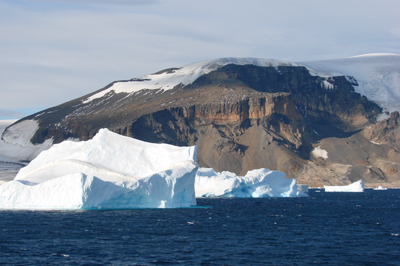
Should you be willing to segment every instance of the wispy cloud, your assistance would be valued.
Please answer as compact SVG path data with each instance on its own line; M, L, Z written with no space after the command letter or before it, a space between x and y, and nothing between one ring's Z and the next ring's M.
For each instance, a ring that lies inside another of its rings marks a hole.
M29 0L35 2L40 2L53 4L55 3L72 4L76 4L81 5L85 4L96 5L100 4L105 5L131 5L129 6L136 5L150 5L155 4L159 1L155 0Z
M21 118L25 115L27 115L17 111L12 110L8 110L0 109L0 119L16 119Z

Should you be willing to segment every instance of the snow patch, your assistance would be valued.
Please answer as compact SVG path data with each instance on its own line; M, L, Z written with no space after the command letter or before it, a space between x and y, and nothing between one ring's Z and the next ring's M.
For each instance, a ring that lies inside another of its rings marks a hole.
M319 146L315 148L314 148L312 152L310 153L316 158L317 158L321 157L325 159L326 161L328 158L328 152L325 150L320 148L320 146Z
M370 143L377 145L381 145L381 144L374 141L370 141Z
M323 84L322 82L324 88L330 90L334 89L336 87L327 80L323 80Z

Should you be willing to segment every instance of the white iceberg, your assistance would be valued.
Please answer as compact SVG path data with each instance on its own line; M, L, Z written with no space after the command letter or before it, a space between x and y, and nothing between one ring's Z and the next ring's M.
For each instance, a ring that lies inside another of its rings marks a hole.
M364 192L364 184L362 180L360 180L358 181L346 186L324 186L325 190L325 192Z
M48 150L42 152L27 166L20 170L15 179L0 186L0 208L5 209L89 209L152 208L165 208L188 207L196 205L194 188L195 176L198 167L196 163L196 147L180 147L164 144L153 144L122 136L102 128L92 140L79 142L65 141L59 144L54 145Z
M386 190L388 189L382 186L377 186L379 187L374 188L374 190Z
M297 190L305 193L308 194L309 188L307 184L297 184Z
M250 171L249 170L245 176L238 176L233 173L225 171L220 173L211 168L199 168L199 169L196 175L195 186L196 197L249 197L253 198L264 197L296 197L309 196L305 193L297 190L297 183L295 179L286 179L284 172L273 171L263 168Z

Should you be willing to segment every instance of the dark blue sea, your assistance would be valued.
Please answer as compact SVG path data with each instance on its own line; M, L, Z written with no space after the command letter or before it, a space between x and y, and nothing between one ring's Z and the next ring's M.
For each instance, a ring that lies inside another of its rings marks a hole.
M312 265L400 265L400 190L394 189L379 191L368 189L363 193L328 193L310 190L308 198L214 199L198 199L198 208L176 209L160 209L81 211L0 211L0 264L11 265Z

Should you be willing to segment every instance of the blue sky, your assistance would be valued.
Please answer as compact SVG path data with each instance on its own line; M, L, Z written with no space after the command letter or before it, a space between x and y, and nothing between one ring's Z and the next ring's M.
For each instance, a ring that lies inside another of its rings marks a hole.
M369 53L400 53L400 0L337 0L333 1L309 0L168 0L33 0L0 0L0 119L16 119L79 97L103 87L115 80L129 79L172 67L177 67L200 61L223 57L251 57L286 60L294 62L340 58Z

